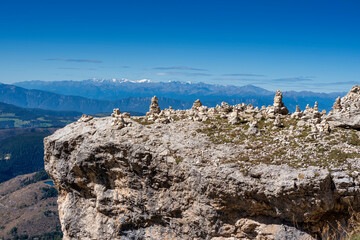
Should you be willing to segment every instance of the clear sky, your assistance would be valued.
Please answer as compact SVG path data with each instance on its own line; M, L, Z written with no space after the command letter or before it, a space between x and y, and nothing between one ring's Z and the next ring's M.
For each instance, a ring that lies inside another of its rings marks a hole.
M146 78L155 81L185 81L240 85L253 84L267 89L328 91L348 91L351 86L360 82L360 0L274 0L215 0L200 1L192 0L119 0L115 1L47 0L0 0L0 82L9 83L30 80L82 80L92 78L127 78L133 80Z

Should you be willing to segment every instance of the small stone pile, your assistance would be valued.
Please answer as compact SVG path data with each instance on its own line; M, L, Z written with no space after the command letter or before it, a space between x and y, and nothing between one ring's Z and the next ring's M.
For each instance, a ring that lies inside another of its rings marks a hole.
M202 106L202 104L198 98L194 103L192 107L192 109L197 109Z
M340 112L342 108L341 105L341 99L342 98L338 97L333 105L333 111L336 112Z
M291 114L291 118L294 119L298 120L297 125L297 126L301 127L305 126L306 127L310 127L312 133L326 133L330 132L330 126L326 119L326 111L324 112L319 112L318 109L318 102L315 102L314 107L310 107L308 103L305 110L303 111L300 110L299 106L296 106L296 110L295 112Z
M80 122L87 122L93 119L93 117L89 115L83 114L82 117L77 121Z
M160 112L160 108L158 104L158 99L155 95L151 100L151 104L149 108L149 114L159 114Z
M121 114L120 110L117 108L118 109L114 109L112 115L111 113L112 120L112 124L113 128L118 129L120 129L132 123L129 122L126 122L124 119L124 117L129 117L131 116L127 113Z
M149 108L149 112L146 113L146 115L149 121L155 121L158 115L161 111L160 112L160 108L158 104L158 99L155 95L151 100L151 103Z

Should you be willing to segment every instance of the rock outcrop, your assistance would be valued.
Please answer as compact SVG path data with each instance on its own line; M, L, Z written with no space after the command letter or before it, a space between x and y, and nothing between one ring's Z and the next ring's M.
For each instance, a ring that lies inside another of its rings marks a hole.
M356 84L350 91L347 95L340 99L340 97L336 99L336 101L333 106L333 110L329 113L328 120L332 122L334 126L354 128L355 129L360 129L360 87Z
M275 106L255 108L251 105L241 104L233 106L225 103L213 108L197 105L189 110L166 109L153 112L144 117L130 118L116 111L111 117L86 119L69 125L45 139L45 168L53 180L59 192L58 204L64 239L315 239L321 236L328 223L336 224L335 220L346 222L352 212L360 209L359 158L360 142L358 133L350 129L338 129L333 133L325 117L315 108L308 107L303 113L298 109L295 115L288 115L281 100L282 95L277 93Z

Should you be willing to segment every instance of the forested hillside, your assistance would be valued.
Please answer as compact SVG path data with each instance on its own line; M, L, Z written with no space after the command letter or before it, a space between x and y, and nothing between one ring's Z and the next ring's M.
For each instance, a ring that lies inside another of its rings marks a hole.
M44 154L43 147L43 138L51 134L48 130L43 132L32 132L18 135L10 137L4 140L0 141L0 182L3 182L12 178L18 175L29 173L33 172L38 171L44 168L43 155Z
M13 105L0 102L0 129L15 128L54 127L62 127L76 120L81 116L81 112L71 111L54 111L41 109L31 108L23 108Z

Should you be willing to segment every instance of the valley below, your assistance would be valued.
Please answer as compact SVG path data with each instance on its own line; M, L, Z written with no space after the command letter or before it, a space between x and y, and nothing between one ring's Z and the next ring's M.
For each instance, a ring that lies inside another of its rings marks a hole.
M62 235L57 206L57 192L55 188L45 183L48 178L47 174L44 171L40 172L18 176L6 182L0 183L0 239L53 239L62 239Z

